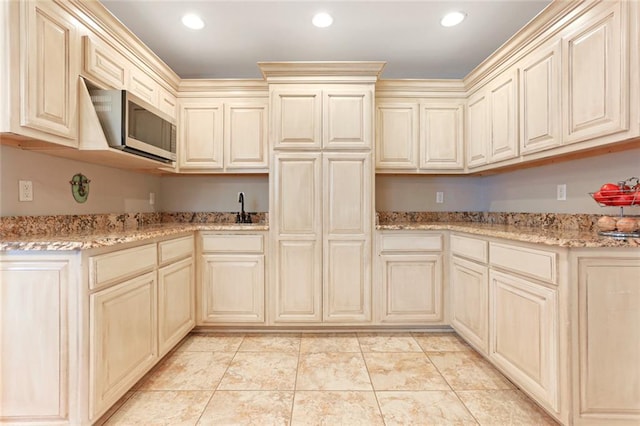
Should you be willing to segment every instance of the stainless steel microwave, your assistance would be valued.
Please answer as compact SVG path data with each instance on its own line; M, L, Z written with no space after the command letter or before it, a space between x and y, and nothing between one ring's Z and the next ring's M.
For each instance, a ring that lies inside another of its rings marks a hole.
M108 143L110 147L168 163L176 160L176 126L174 120L148 103L125 90L113 90L89 89L90 96Z

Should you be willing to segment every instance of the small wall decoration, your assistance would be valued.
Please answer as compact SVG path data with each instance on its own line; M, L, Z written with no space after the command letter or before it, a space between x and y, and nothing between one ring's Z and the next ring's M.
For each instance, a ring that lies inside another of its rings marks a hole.
M69 183L71 184L72 194L76 202L80 203L84 203L87 199L89 194L89 183L92 181L85 176L79 173L74 175Z

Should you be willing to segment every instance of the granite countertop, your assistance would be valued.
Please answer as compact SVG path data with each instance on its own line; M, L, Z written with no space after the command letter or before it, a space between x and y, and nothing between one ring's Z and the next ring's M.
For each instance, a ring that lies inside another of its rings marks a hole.
M124 243L142 241L153 238L170 236L193 231L240 231L255 232L268 230L268 225L263 223L249 224L221 223L160 223L117 231L95 231L53 234L46 234L3 238L0 242L0 251L16 251L20 250L33 251L62 251L83 250L102 247L106 247Z
M438 231L445 230L462 232L481 236L498 238L561 247L588 248L625 247L640 247L640 238L631 238L624 240L619 240L608 237L599 236L596 231L588 231L547 229L539 227L532 227L466 222L395 222L377 225L376 230L431 230Z

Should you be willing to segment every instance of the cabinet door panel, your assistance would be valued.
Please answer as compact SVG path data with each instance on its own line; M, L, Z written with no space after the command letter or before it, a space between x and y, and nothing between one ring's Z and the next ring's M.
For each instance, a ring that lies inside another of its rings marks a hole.
M640 357L640 334L637 329L640 322L640 287L638 281L640 274L640 261L636 258L584 258L578 260L578 306L577 349L579 353L577 374L577 387L574 397L574 404L580 424L638 424L640 420L640 378L637 373Z
M463 140L464 135L463 128L463 105L454 103L444 104L432 104L421 105L420 144L420 169L464 169Z
M158 329L159 356L163 356L175 346L195 325L195 307L194 266L193 259L190 257L183 260L162 268L158 272L158 316L159 320Z
M471 168L483 165L487 163L489 141L490 137L489 108L486 93L482 92L469 99L468 104L467 139L467 167Z
M90 416L93 421L100 416L122 396L152 367L158 358L157 345L157 311L156 276L155 271L95 293L90 296L90 383Z
M117 89L125 89L127 82L127 72L130 65L122 55L114 49L102 42L97 40L91 36L83 36L84 50L84 71L90 78L95 79L107 84L110 88Z
M129 76L128 90L136 96L152 105L153 106L158 107L159 92L159 86L149 75L135 66L131 66Z
M559 393L558 304L556 290L499 272L490 271L490 308L492 328L492 337L490 343L490 356L496 364L507 371L519 384L557 412L559 408Z
M275 317L274 322L318 322L322 320L322 253L320 249L320 242L315 240L294 240L284 241L277 241L277 252L275 282Z
M223 322L264 323L264 255L204 255L202 258L203 262L202 291L202 315L201 320L202 324Z
M372 145L372 124L371 120L372 108L372 95L370 90L357 91L353 90L328 90L324 91L323 102L324 111L323 116L323 147L329 149L370 149Z
M494 162L516 157L518 154L518 116L517 91L518 87L517 82L518 75L517 70L507 72L506 75L498 77L489 90L490 102L491 131L490 146L490 162Z
M2 305L0 312L0 333L2 348L0 387L3 391L0 395L0 422L35 421L41 424L68 420L69 352L68 283L69 269L68 262L0 262L0 298Z
M224 147L225 155L225 168L229 170L236 169L261 169L268 171L267 111L266 101L234 102L225 105Z
M26 19L26 30L21 32L22 44L26 49L26 54L22 56L22 67L26 72L26 80L22 87L22 98L21 125L71 139L67 145L77 146L77 142L72 141L77 137L76 105L77 101L77 80L80 69L79 64L79 47L77 21L58 6L48 1L22 2L22 12Z
M569 143L576 142L628 129L628 69L629 63L627 18L628 2L610 2L607 9L596 14L588 14L574 23L576 31L563 37L563 61L565 72L564 80L568 84L563 88L564 98L564 140Z
M442 320L442 261L440 255L382 255L382 291L381 322L401 322L406 324L432 322L436 322Z
M413 170L418 168L419 127L418 118L418 104L380 102L376 109L376 169L392 169Z
M276 231L279 235L309 235L320 236L322 223L321 222L322 183L321 178L321 154L301 154L280 154L276 155L275 183Z
M372 224L371 215L371 176L372 172L370 154L323 154L323 169L325 193L324 208L324 230L325 234L333 235L346 234L362 236L370 232Z
M451 267L451 275L450 280L452 305L451 321L453 328L477 349L484 353L488 353L488 333L489 303L488 296L489 290L488 267L453 256Z
M178 155L179 167L183 169L198 169L221 170L223 166L223 104L185 103L181 107L179 137L179 150Z
M322 90L312 90L304 87L298 90L274 90L271 96L273 103L273 129L275 140L274 148L320 149L322 144Z
M560 42L554 42L553 44L530 53L519 67L521 72L520 91L520 120L521 152L525 154L555 147L561 145L560 120Z
M371 246L369 240L330 240L325 243L324 300L324 320L331 322L355 322L369 321L371 318L370 314L371 300L370 254Z

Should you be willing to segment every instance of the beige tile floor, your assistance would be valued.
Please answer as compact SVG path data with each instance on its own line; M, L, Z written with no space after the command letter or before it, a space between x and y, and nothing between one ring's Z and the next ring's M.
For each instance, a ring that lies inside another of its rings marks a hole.
M129 392L103 421L108 425L434 425L553 425L557 424L454 333L373 333L307 334L192 334Z

